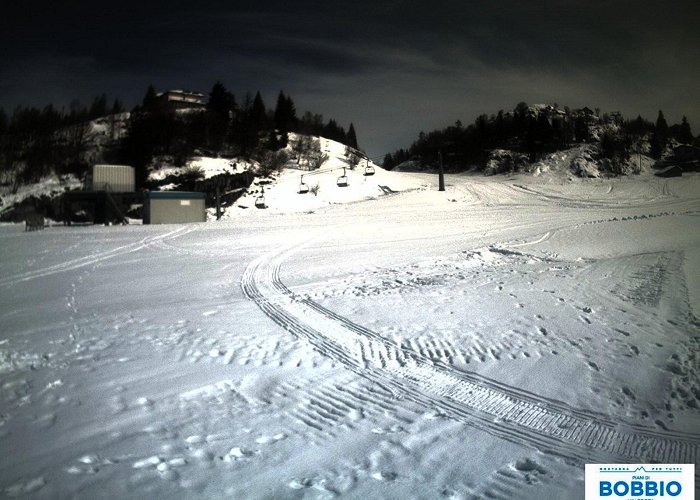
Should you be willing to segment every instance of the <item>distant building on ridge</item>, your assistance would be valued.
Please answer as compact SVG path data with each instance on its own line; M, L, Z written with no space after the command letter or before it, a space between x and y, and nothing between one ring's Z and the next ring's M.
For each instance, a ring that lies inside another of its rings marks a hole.
M204 94L196 92L181 90L170 90L157 94L157 97L177 110L190 109L204 109L206 105L204 98Z

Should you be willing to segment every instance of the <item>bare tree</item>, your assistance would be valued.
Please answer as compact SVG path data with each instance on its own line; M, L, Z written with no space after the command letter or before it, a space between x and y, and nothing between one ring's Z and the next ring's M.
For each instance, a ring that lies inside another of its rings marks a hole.
M292 148L296 155L297 159L297 164L301 166L302 159L306 157L311 147L311 139L308 135L299 134L293 144Z
M356 168L359 163L361 159L356 153L352 152L350 152L347 156L347 161L350 169L353 170Z
M90 143L93 139L92 127L90 121L86 121L71 126L66 129L65 141L67 149L67 156L69 161L74 165L81 164L87 160L86 155L88 151Z
M314 170L318 169L329 159L328 155L318 151L316 152L312 152L310 156L308 161L311 169Z

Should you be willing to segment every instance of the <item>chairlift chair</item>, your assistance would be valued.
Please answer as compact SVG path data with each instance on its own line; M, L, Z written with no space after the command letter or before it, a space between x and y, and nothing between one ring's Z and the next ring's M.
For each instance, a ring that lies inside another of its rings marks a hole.
M364 175L367 176L371 176L375 174L375 170L373 166L369 165L368 164L365 168Z
M303 176L302 174L300 181L298 194L304 194L309 192L309 187L303 180Z
M266 207L264 192L264 187L262 187L261 194L255 198L255 207L261 209L267 208Z
M337 186L340 187L347 187L348 185L348 178L346 174L345 167L343 167L343 175L339 176L337 180Z

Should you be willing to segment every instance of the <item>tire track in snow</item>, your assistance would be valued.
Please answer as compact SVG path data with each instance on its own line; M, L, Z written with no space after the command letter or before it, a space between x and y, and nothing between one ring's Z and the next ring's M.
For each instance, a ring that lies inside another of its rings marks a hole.
M181 227L167 233L146 237L137 242L132 243L115 248L106 252L75 259L32 271L17 274L0 279L0 287L6 287L35 279L44 277L63 272L74 270L122 255L137 251L150 246L163 240L167 240L182 236L194 230L194 227Z
M662 432L636 425L622 425L601 414L579 410L568 405L470 372L458 371L444 363L430 359L404 345L399 345L289 290L279 279L279 270L282 262L302 246L292 247L256 258L247 268L242 279L242 290L276 323L298 337L307 340L319 351L396 395L439 410L447 415L502 438L535 447L539 450L582 461L601 462L617 459L636 461L640 463L695 463L699 457L700 436L686 433Z

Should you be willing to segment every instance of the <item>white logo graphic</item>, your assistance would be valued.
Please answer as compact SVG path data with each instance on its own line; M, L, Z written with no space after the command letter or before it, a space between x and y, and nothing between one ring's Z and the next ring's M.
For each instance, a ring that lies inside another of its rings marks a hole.
M694 500L695 486L694 476L695 468L694 464L585 464L585 500L653 500L657 499L670 500Z

